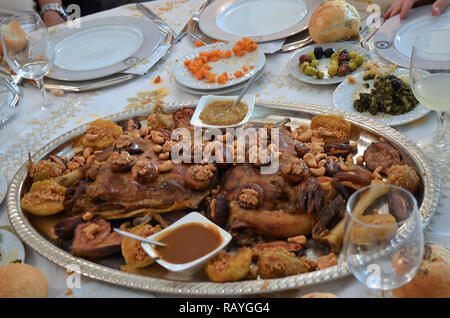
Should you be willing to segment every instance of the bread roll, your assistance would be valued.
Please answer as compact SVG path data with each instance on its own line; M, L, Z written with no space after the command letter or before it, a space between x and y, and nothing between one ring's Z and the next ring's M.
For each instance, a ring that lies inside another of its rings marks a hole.
M4 42L6 50L11 50L12 52L17 53L25 49L27 45L27 40L26 35L19 23L15 19L8 24L2 25L1 30L3 37Z
M1 267L0 268L0 298L43 298L48 296L48 282L46 277L42 271L32 266L21 263L14 263Z
M335 42L349 38L359 33L360 19L358 11L351 5L342 0L337 0L324 3L312 15L309 24L309 32L311 37L314 42L319 43Z
M426 244L425 247L423 261L416 274L411 281L403 286L392 291L393 296L397 298L450 298L450 251L442 246L431 244Z

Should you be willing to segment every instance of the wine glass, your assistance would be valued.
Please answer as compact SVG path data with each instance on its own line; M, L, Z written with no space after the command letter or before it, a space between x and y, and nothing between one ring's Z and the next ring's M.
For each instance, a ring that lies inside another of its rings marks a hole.
M418 36L414 42L410 64L410 83L414 95L420 103L426 107L436 111L438 115L438 126L436 131L422 137L418 140L418 146L428 152L432 151L433 155L429 157L435 161L447 161L448 159L444 154L447 144L445 125L445 111L450 110L450 30L435 30Z
M422 262L424 239L417 206L417 202L413 195L406 189L391 184L374 184L357 190L347 201L343 245L343 252L346 261L354 277L370 289L381 291L388 291L406 284L412 279Z
M34 80L41 92L42 98L42 110L48 103L47 95L43 83L43 77L52 69L55 53L55 48L51 40L47 29L40 16L34 13L11 16L1 22L1 38L3 51L7 62L11 69L17 74L25 78ZM12 34L7 31L17 23L23 31L18 30ZM24 32L26 39L26 43L22 43L16 39L20 37Z

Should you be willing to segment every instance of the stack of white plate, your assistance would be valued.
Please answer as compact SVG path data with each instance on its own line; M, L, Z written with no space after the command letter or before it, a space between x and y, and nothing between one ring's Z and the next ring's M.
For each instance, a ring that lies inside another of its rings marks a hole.
M220 94L224 94L236 91L242 89L248 80L253 76L261 76L266 61L264 53L259 50L250 52L246 52L244 56L240 57L233 54L230 58L226 58L220 59L216 62L207 62L211 67L210 71L218 76L226 71L229 79L225 84L213 83L209 83L205 80L198 80L188 69L184 64L184 60L192 60L202 52L217 50L225 52L232 49L235 43L218 43L202 46L192 51L177 62L174 69L173 74L180 89L189 93L197 95ZM236 71L240 71L244 73L244 76L236 77L233 75ZM248 72L243 71L243 66L247 66Z

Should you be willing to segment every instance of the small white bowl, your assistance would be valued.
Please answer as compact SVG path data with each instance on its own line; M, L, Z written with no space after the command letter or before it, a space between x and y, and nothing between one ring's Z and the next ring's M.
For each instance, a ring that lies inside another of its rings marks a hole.
M221 245L214 250L200 258L190 262L182 264L178 264L170 263L160 258L159 257L152 245L145 243L140 243L145 252L151 257L155 259L158 264L171 271L176 272L184 272L188 274L194 273L201 269L206 263L210 259L223 249L231 240L231 234L221 228L199 213L197 212L192 212L187 215L163 230L146 238L149 239L158 241L158 238L168 231L171 231L180 226L189 223L205 223L210 225L218 231L222 239Z
M235 127L240 126L244 124L250 119L255 103L256 99L254 95L244 95L241 100L243 103L247 104L248 110L246 117L242 121L238 123L233 125L223 126L209 125L202 122L199 118L199 116L204 107L214 101L219 100L226 100L235 101L238 96L225 96L207 95L201 97L193 115L190 122L192 126L203 127L220 128L224 128Z

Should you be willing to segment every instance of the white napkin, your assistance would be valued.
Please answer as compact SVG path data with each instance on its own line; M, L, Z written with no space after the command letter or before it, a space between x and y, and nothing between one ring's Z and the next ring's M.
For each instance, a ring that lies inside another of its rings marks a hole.
M155 49L155 50L150 56L146 58L142 61L137 63L133 66L122 72L125 73L143 75L148 72L148 70L158 62L165 55L167 51L170 47L170 45L162 45Z

